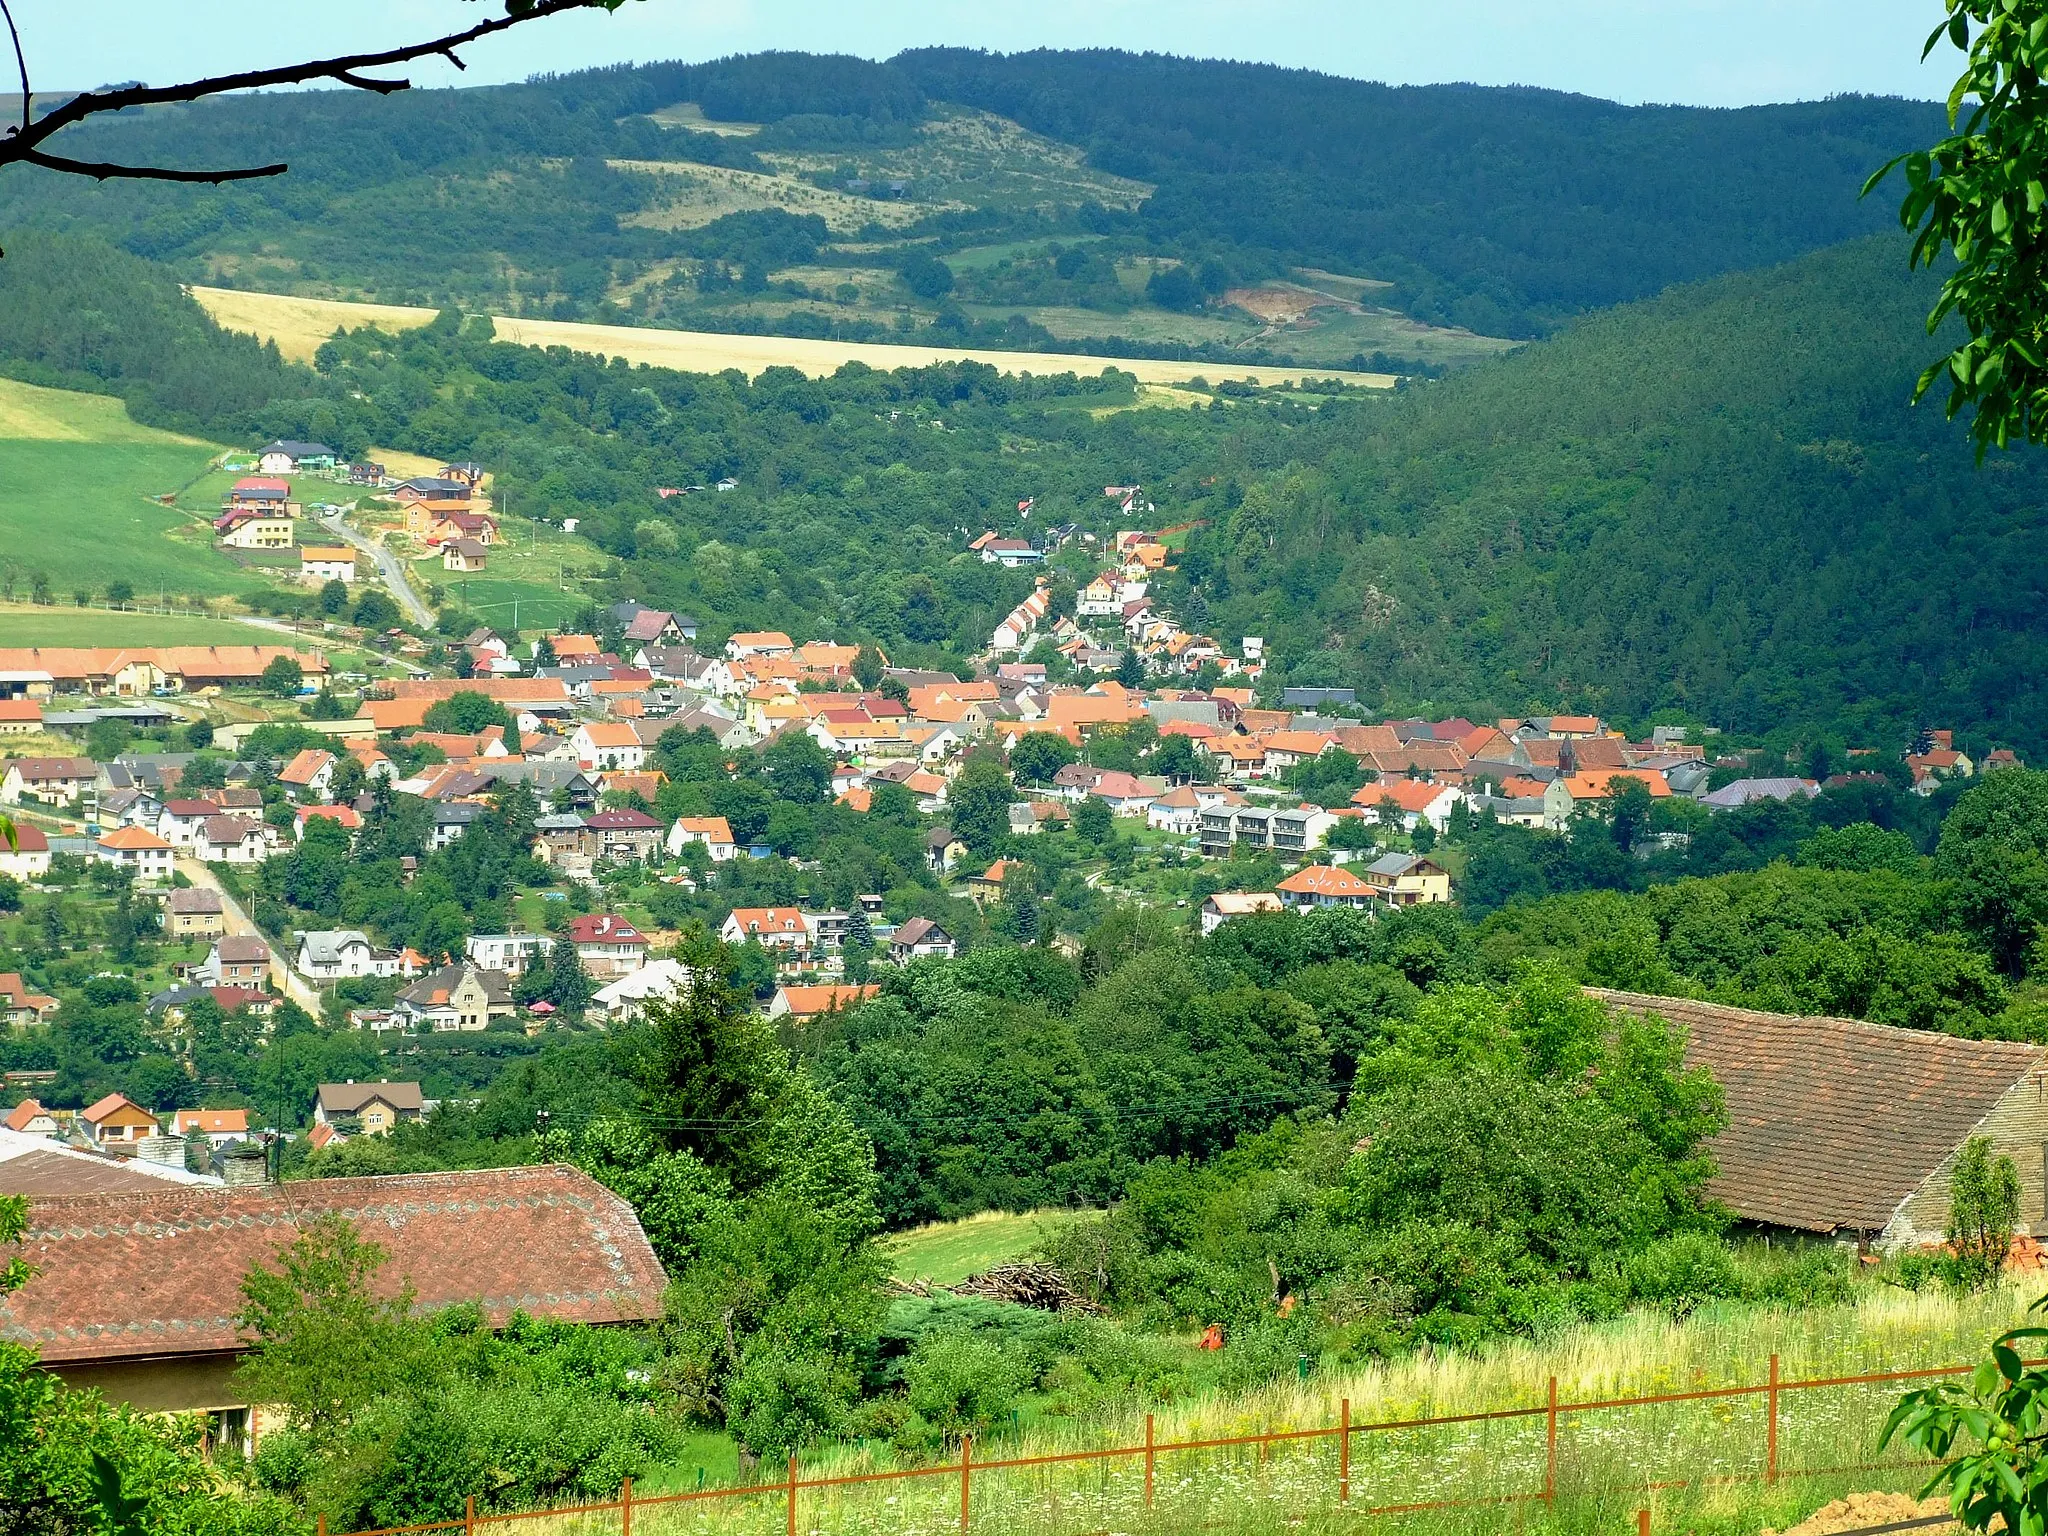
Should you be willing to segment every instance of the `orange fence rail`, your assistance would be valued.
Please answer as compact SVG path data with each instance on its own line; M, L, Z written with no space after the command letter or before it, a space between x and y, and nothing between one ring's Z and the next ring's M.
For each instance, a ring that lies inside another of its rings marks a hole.
M1560 1401L1556 1377L1548 1379L1545 1402L1530 1406L1405 1419L1353 1423L1349 1398L1340 1399L1336 1423L1316 1427L1170 1442L1155 1439L1153 1415L1146 1414L1144 1440L1138 1444L980 1460L972 1437L962 1440L958 1461L834 1476L802 1477L797 1455L789 1458L785 1476L775 1481L637 1497L627 1477L616 1500L480 1515L471 1496L462 1518L352 1532L345 1536L414 1536L457 1531L473 1536L483 1527L539 1518L620 1515L619 1536L633 1536L634 1513L659 1507L777 1495L786 1503L786 1532L795 1536L802 1493L876 1483L958 1478L960 1530L965 1535L972 1525L974 1477L1003 1471L1142 1459L1145 1505L1153 1505L1158 1459L1180 1452L1252 1447L1263 1456L1275 1445L1334 1439L1337 1451L1336 1488L1340 1505L1352 1509L1352 1443L1361 1435L1541 1417L1544 1421L1544 1476L1541 1490L1471 1499L1452 1498L1353 1508L1359 1516L1385 1516L1460 1508L1557 1502L1559 1479L1559 1421L1567 1415L1726 1399L1762 1398L1766 1403L1764 1461L1762 1473L1718 1475L1591 1490L1612 1493L1675 1489L1908 1468L1926 1463L1895 1462L1783 1468L1779 1456L1780 1405L1784 1395L1812 1390L1911 1382L1969 1374L1975 1365L1932 1367L1789 1381L1781 1380L1778 1355L1770 1356L1768 1377L1763 1383L1574 1402ZM317 1518L317 1536L331 1536L324 1512Z

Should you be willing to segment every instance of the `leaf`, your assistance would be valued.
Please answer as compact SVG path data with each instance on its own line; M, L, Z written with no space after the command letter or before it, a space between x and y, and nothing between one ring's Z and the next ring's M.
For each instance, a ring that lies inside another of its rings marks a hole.
M1991 1345L1991 1352L2006 1380L2015 1382L2024 1374L2025 1368L2019 1355L2003 1337Z

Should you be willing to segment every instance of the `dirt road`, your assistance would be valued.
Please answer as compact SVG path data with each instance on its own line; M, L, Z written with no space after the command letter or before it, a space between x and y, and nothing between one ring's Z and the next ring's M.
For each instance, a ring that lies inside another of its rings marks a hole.
M270 974L274 987L318 1019L321 1015L322 1001L317 991L291 968L289 961L256 925L232 894L223 887L218 878L204 863L181 855L176 862L177 868L195 887L213 890L221 896L226 930L231 935L252 935L263 939L270 953Z

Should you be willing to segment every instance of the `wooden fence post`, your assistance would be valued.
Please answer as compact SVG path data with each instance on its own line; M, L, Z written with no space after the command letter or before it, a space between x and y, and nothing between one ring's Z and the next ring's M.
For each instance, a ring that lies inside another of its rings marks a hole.
M1148 1412L1145 1421L1144 1498L1148 1508L1154 1503L1155 1452L1154 1416Z
M795 1536L797 1527L798 1473L797 1456L793 1451L788 1460L787 1473L787 1494L786 1529L789 1536Z
M632 1477L623 1478L621 1494L622 1524L622 1536L632 1536Z
M1637 1526L1638 1536L1650 1536L1651 1518L1651 1511L1647 1508L1642 1508L1637 1511Z
M1341 1400L1340 1409L1340 1502L1348 1502L1350 1495L1350 1458L1351 1454L1350 1429L1350 1407L1348 1397Z
M1778 1448L1780 1357L1775 1352L1770 1356L1767 1399L1767 1437L1766 1482L1774 1485L1778 1479Z
M475 1495L471 1495L466 1498L464 1530L466 1536L474 1536L475 1530Z
M1554 1505L1557 1480L1557 1419L1558 1405L1557 1378L1553 1375L1548 1380L1546 1418L1546 1465L1544 1495L1545 1502Z
M972 1435L963 1436L961 1470L961 1489L960 1526L961 1536L967 1536L970 1523L971 1499L971 1467Z
M322 1512L317 1515L316 1524L317 1536L327 1536L327 1520L325 1514Z

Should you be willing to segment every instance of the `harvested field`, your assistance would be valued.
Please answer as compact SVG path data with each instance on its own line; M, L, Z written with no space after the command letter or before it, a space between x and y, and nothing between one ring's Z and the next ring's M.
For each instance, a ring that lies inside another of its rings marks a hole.
M813 377L827 376L849 360L886 370L973 359L1010 373L1094 375L1114 366L1146 384L1179 385L1199 377L1208 381L1247 380L1266 385L1339 377L1351 384L1391 389L1392 375L1350 373L1331 368L1290 368L1209 362L1111 358L1079 354L945 348L911 344L861 343L610 326L497 316L497 336L507 341L542 347L557 346L687 371L712 372L735 367L753 376L772 366L792 367ZM275 340L285 355L307 360L336 329L374 323L396 330L426 325L435 317L433 309L352 303L196 287L190 291L222 325Z

